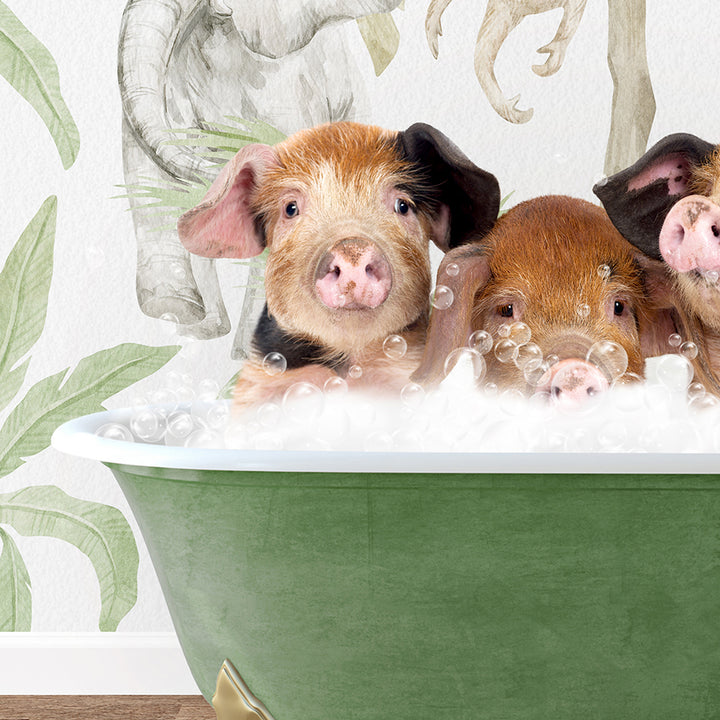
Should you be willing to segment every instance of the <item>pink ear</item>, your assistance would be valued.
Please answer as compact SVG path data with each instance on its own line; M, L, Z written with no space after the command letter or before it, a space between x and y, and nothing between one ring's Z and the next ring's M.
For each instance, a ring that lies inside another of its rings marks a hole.
M431 221L431 239L439 249L446 253L450 248L450 210L447 205L441 204L436 218Z
M683 153L677 152L660 157L645 168L628 182L628 190L635 191L647 186L659 179L668 179L668 194L672 196L676 195L680 196L688 194L688 185L691 174L691 167L688 159Z
M242 148L223 169L209 189L201 203L181 216L178 222L178 232L181 242L188 251L197 255L214 258L227 257L248 258L260 254L264 248L264 241L250 206L252 192L259 183L264 172L269 168L278 164L276 152L269 145L253 144Z

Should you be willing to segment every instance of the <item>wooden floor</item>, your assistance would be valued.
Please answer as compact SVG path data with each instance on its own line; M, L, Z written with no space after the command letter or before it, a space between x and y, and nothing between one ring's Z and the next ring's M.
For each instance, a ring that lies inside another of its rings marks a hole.
M200 696L0 696L0 720L215 720L216 716L212 706Z

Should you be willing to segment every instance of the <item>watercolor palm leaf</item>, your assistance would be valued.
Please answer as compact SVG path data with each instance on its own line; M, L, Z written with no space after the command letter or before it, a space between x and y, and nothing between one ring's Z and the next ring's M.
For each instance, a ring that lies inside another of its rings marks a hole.
M32 106L46 125L53 138L65 169L71 167L79 152L80 142L78 129L60 92L59 79L57 67L51 55L42 43L35 38L5 4L0 0L0 73Z
M93 566L100 585L101 607L99 626L101 631L115 631L121 620L134 605L137 598L137 574L139 558L131 529L120 511L112 507L71 497L55 486L27 487L17 492L0 495L0 524L10 525L22 536L58 538L75 546L89 558ZM0 537L4 543L3 553L0 557L0 630L30 630L29 594L30 584L29 575L15 544L7 532L0 530Z

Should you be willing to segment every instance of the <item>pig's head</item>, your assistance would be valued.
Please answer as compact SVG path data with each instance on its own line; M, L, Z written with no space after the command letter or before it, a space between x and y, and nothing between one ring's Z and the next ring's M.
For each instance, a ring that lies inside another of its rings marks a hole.
M400 133L375 127L343 122L301 131L276 146L250 145L239 152L210 188L203 203L181 217L178 227L181 240L189 251L203 256L248 258L268 249L265 283L268 313L285 333L320 346L330 356L349 356L426 316L430 289L429 241L444 250L467 241L476 232L491 228L499 209L499 189L496 179L470 162L441 132L419 123Z
M438 283L449 285L456 297L449 309L432 311L425 356L413 379L433 383L443 378L445 357L455 348L465 346L472 332L484 329L492 335L496 348L486 353L487 379L500 387L518 389L530 394L540 389L572 403L606 390L617 376L626 372L642 376L644 355L654 354L659 341L674 332L670 315L651 306L648 297L665 293L665 271L661 264L646 259L621 237L601 208L584 201L560 196L547 196L521 203L502 216L490 233L476 243L447 252L438 273ZM502 325L513 332L513 323L522 323L529 328L533 352L529 354L528 337L521 338L518 348L506 347L507 353L499 352L497 342L503 340ZM609 352L596 352L597 343L605 343ZM546 365L536 365L541 357Z
M598 183L594 189L615 225L628 240L651 258L664 261L671 270L687 306L709 326L720 331L720 207L720 153L714 145L689 134L674 134L662 139L632 166Z

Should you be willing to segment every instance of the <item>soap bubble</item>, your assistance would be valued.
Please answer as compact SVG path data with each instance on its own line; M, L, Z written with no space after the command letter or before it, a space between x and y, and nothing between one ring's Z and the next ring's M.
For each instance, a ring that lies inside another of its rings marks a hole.
M412 430L405 428L401 428L392 433L391 437L394 448L400 451L420 451L423 447L423 440L420 434Z
M672 333L668 338L668 344L672 347L679 347L682 343L682 337L676 333Z
M518 354L518 347L516 343L508 337L500 340L495 344L494 353L496 358L503 363L508 363L514 361Z
M313 384L308 382L298 382L290 386L286 391L282 400L282 407L285 414L291 421L302 424L314 421L321 414L324 404L324 397L321 390Z
M214 379L206 378L199 383L197 393L198 399L205 402L211 402L217 399L220 389L219 384Z
M582 303L577 306L576 311L577 315L581 318L586 318L589 316L591 309L589 305L584 303Z
M508 337L519 346L521 346L529 342L531 338L531 330L525 323L519 322L515 322L510 324Z
M537 345L533 343L526 343L519 347L515 359L515 363L518 368L524 371L526 370L530 371L540 366L543 360L543 356L541 348Z
M622 422L615 420L601 424L597 431L597 441L602 450L614 452L621 450L627 441L628 434L626 425Z
M597 272L600 277L604 279L608 279L612 271L610 266L606 264L602 264L597 268Z
M693 369L689 360L682 355L668 354L658 358L655 367L656 376L659 382L672 391L685 391L691 383L693 376Z
M511 331L511 323L503 323L498 327L497 334L498 338L509 338Z
M702 273L703 277L708 283L713 284L717 284L720 274L716 270L712 270Z
M699 382L693 382L688 386L687 395L690 400L696 397L701 396L705 394L706 390L703 384Z
M134 442L134 438L132 432L125 425L118 423L105 423L96 430L95 434L99 437L112 440L128 442Z
M448 276L453 277L457 276L459 274L460 268L457 263L449 263L445 268L445 272Z
M550 368L559 362L559 356L555 354L547 354L544 359L544 363L545 361Z
M349 367L348 372L348 376L353 379L359 379L363 374L363 367L357 364L354 364Z
M244 424L237 422L232 422L227 425L223 434L224 446L231 449L244 449L249 446L250 438L250 433Z
M402 402L406 407L416 408L419 407L425 397L425 389L420 385L413 382L409 382L401 389L400 394Z
M163 388L155 391L150 395L150 402L155 412L165 417L169 415L176 409L178 404L177 399L177 395L171 390Z
M152 442L160 439L164 428L161 424L161 418L149 408L145 408L133 416L130 422L130 428L136 437L147 442Z
M184 445L187 448L217 448L223 446L220 437L215 433L206 428L201 428L192 432L185 440Z
M720 405L720 399L713 394L705 392L707 393L693 398L689 401L688 406L690 408L694 411L699 411L712 410L718 408Z
M398 360L405 356L407 349L407 342L401 335L390 335L383 341L383 351L386 357L392 360Z
M258 423L264 428L271 428L277 426L280 422L282 418L282 408L277 404L270 401L259 406L256 411L255 416Z
M438 310L443 310L449 308L452 304L454 300L454 293L449 287L442 285L437 285L431 297L431 305Z
M287 368L287 360L280 352L270 352L263 357L262 364L263 370L269 375L274 376L279 375L285 372Z
M597 367L607 375L609 379L613 380L626 372L628 365L628 358L627 353L623 347L616 343L609 341L599 341L591 346L586 356L586 360Z
M492 349L493 341L491 334L484 330L479 330L471 333L468 344L470 348L484 355L488 353Z
M223 429L228 420L230 413L228 404L221 401L216 401L211 405L206 414L206 422L211 429L218 430Z
M530 363L523 368L523 374L526 381L531 387L536 387L544 383L549 377L548 372L550 367L546 361L542 361L538 364Z
M527 411L527 404L525 396L520 390L514 389L509 389L502 392L499 397L499 405L501 410L506 414L512 416L518 416Z
M482 355L476 351L469 348L457 348L447 355L444 365L444 373L446 377L458 366L463 372L467 372L473 380L478 381L484 377L486 369L485 361Z
M168 416L167 421L167 428L166 433L174 438L181 439L186 438L194 430L195 426L194 420L189 413L181 411L177 411Z
M332 395L337 396L346 394L349 388L347 382L339 376L333 376L325 381L323 388L326 395Z
M681 355L690 360L696 358L698 353L698 348L696 344L692 342L688 341L683 343L680 347L680 351Z

